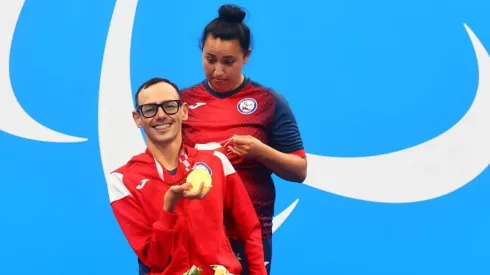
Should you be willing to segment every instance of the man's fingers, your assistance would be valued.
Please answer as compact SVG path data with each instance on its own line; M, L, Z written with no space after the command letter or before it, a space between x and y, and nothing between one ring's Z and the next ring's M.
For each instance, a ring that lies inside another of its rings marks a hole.
M204 187L204 182L201 182L199 185L198 189L196 193L197 194L199 194L203 191Z
M200 194L200 199L201 199L205 198L210 191L211 190L207 190L207 192L203 193Z
M191 198L196 198L200 197L200 195L204 188L204 184L205 183L201 182L198 187L196 191L190 191L190 188L185 191L184 192L183 196L187 198L193 199ZM192 184L188 183L190 187L191 186L192 188ZM185 185L184 183L182 186Z
M190 191L192 188L192 184L188 182L186 183L185 183L179 186L185 191Z

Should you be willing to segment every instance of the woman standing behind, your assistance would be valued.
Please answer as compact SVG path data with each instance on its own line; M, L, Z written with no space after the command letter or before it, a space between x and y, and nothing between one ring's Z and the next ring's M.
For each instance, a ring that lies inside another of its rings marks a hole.
M219 16L207 24L203 32L201 41L202 59L206 79L195 86L182 90L182 99L189 104L189 116L183 127L185 144L203 149L219 149L226 153L245 185L261 224L266 268L270 274L272 250L272 224L276 191L271 177L273 173L287 181L302 182L306 178L307 164L302 139L294 116L288 104L282 95L255 82L243 75L242 70L251 55L250 43L251 37L249 28L242 22L246 14L242 9L233 5L222 5L219 10ZM228 236L233 249L243 266L244 274L248 271L244 250L244 244L237 241L234 225L231 221L225 222Z

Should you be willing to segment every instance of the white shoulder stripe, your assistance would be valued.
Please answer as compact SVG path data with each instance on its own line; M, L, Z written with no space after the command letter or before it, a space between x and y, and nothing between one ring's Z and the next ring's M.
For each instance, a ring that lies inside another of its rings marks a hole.
M235 170L228 158L222 153L218 151L214 151L214 155L221 159L225 175L226 176L230 175L236 172L235 171Z
M123 174L115 172L114 172L110 174L108 184L108 190L110 202L111 203L115 201L120 200L126 197L131 195L130 191L127 189L123 182Z

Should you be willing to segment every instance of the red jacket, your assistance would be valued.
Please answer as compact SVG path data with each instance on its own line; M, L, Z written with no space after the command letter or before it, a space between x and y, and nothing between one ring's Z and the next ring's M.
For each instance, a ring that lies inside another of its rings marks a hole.
M246 256L249 264L249 272L253 275L266 274L260 225L252 204L239 177L225 155L219 152L201 151L185 146L191 168L196 164L208 166L212 174L212 189L203 200L192 200L182 199L178 201L173 214L163 210L163 201L164 195L171 185L184 183L188 171L181 165L174 176L163 170L148 151L132 158L128 163L111 173L108 189L111 205L115 216L130 245L141 261L151 269L150 274L162 274L181 275L193 266L207 268L212 265L221 265L227 268L230 273L237 275L241 273L241 266L233 252L225 233L224 219L234 219L239 230L240 239L245 243Z

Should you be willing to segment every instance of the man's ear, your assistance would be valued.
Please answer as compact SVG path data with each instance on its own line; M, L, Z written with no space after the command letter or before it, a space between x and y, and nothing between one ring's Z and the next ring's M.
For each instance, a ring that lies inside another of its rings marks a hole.
M133 119L135 123L138 128L142 128L143 127L142 122L140 116L138 112L133 110L132 113Z
M181 107L182 109L182 116L183 114L182 119L183 121L188 119L188 115L189 107L187 102L183 102Z

